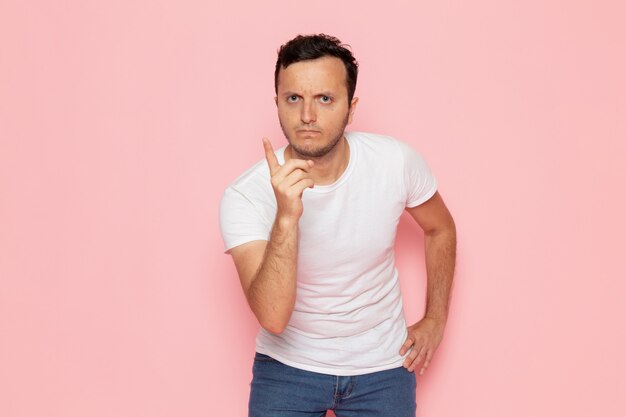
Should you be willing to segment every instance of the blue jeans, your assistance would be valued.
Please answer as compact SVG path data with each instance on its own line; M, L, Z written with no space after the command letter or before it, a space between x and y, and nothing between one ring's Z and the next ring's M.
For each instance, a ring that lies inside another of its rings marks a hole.
M266 355L257 352L254 359L253 372L249 404L249 417L321 417L326 415L326 411L330 409L334 411L337 417L415 417L416 409L416 375L403 367L356 376L337 376L312 372L295 368L282 363Z

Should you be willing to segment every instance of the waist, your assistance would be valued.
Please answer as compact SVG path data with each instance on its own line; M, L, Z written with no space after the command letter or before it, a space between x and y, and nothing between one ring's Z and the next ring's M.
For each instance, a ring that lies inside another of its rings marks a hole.
M344 336L334 336L321 337L317 335L312 336L289 325L281 334L276 335L268 332L261 328L257 337L256 344L257 352L265 353L289 365L300 369L336 375L356 375L401 366L404 359L408 353L403 356L399 356L399 351L407 336L407 331L401 304L394 311L394 315L381 323L363 332Z

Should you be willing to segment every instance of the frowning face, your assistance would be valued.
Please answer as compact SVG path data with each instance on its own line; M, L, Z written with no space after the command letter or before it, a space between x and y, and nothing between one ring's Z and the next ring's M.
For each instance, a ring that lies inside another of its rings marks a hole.
M351 103L348 102L348 93L346 83L346 70L342 61L337 57L325 56L317 59L301 61L280 69L278 80L276 101L280 124L285 136L294 150L303 157L314 158L322 157L331 151L343 136L345 128L352 120L358 98L353 98Z

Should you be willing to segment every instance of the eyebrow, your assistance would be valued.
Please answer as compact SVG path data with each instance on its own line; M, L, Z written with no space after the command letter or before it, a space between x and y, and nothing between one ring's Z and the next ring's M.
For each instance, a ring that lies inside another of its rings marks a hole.
M314 95L317 96L327 96L334 97L335 95L334 93L327 91L323 91L316 94ZM301 96L301 94L296 92L291 91L287 91L282 94L283 97L288 97L293 95L300 96Z

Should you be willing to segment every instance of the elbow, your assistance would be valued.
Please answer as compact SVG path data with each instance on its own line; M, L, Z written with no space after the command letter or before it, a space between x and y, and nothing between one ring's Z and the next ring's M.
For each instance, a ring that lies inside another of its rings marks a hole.
M286 326L278 326L266 325L262 325L262 326L264 329L272 334L276 335L280 335L285 329Z
M261 326L267 331L275 335L279 335L285 330L287 323L285 322L273 321L275 322L262 322L260 321Z
M254 303L250 303L251 308L257 319L261 327L267 331L275 335L281 334L285 329L290 321L293 310L293 302L288 305L282 305L277 308L259 308L260 306Z
M272 317L270 318L266 318L263 320L259 317L259 324L266 330L274 335L278 335L285 331L289 322L289 317Z
M456 225L452 217L449 217L447 221L440 224L430 229L424 230L424 234L429 237L442 236L456 237Z

